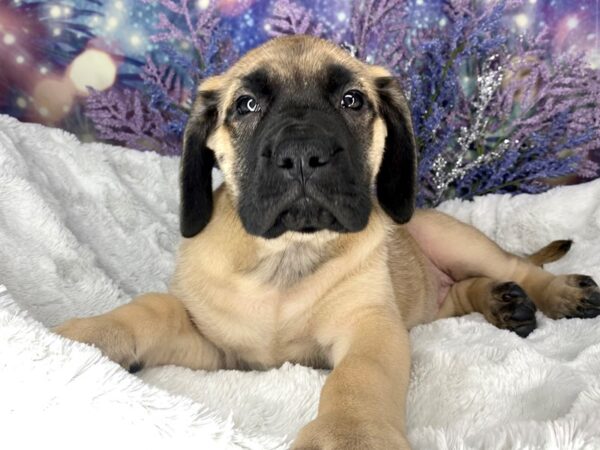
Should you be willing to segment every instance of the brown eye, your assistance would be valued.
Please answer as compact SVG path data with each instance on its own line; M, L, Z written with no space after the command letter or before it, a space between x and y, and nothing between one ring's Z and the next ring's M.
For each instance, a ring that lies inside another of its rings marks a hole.
M342 98L341 103L342 108L348 108L356 110L360 109L364 105L364 101L363 97L361 93L355 90L352 90L345 93Z
M254 112L260 111L260 106L255 98L251 96L246 95L238 98L236 102L236 109L239 115L243 115Z

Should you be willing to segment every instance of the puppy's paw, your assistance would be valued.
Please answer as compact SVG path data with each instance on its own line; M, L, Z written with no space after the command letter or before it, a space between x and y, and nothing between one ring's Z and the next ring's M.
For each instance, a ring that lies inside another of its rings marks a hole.
M78 319L72 319L52 329L52 331L66 338L95 346L106 356L110 359L116 362L132 373L139 371L142 367L136 356L135 340L133 334L123 325L107 316L98 316L94 317Z
M587 275L573 274L556 276L545 291L545 309L543 312L550 317L555 319L564 318L593 318L600 315L600 289L595 281Z
M520 286L513 282L506 282L495 286L492 290L492 301L490 306L491 318L491 322L499 328L513 331L523 338L528 336L537 326L535 314L536 310L535 305Z
M370 450L387 449L410 450L410 446L406 438L398 431L384 422L367 421L340 414L330 413L319 417L308 424L300 431L292 446L292 450Z

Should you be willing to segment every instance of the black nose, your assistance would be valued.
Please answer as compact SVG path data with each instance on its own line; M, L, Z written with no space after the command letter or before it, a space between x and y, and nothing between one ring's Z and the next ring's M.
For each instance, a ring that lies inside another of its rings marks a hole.
M330 143L311 139L295 139L281 142L277 147L275 154L275 165L288 176L305 181L316 172L325 169L330 164L332 157L336 152Z

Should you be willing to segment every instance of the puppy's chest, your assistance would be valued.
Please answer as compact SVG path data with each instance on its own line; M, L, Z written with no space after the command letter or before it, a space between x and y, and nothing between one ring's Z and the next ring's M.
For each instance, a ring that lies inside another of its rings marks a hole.
M320 356L322 353L314 338L311 328L311 318L316 302L322 301L323 293L316 290L312 283L306 283L319 268L324 259L317 246L288 242L284 249L271 248L257 255L253 264L240 271L230 272L226 270L209 276L200 268L193 277L182 277L185 282L177 285L176 294L184 303L201 332L225 353L229 367L265 368L278 366L287 361L323 366Z
M276 367L287 361L323 366L321 353L310 329L312 308L321 296L311 289L298 289L298 282L315 271L320 261L320 256L309 249L299 247L260 258L252 270L219 286L219 283L207 283L196 298L201 297L203 301L187 306L201 332L205 335L223 351L230 362L228 366L256 368Z
M309 359L318 352L317 346L309 331L310 315L310 308L306 299L286 297L285 293L277 289L261 289L250 291L234 289L227 298L222 298L219 305L205 303L206 308L193 314L194 320L204 334L224 352L229 362L228 366L247 368L261 368L276 367L287 361L302 363L310 363Z

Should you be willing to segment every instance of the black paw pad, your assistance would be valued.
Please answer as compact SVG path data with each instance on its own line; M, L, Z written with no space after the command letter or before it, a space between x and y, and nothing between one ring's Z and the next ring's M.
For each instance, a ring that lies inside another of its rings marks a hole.
M497 295L502 301L509 302L514 301L519 298L528 297L524 291L517 283L512 282L508 282L499 285L494 288L493 293Z
M596 317L600 315L600 292L593 292L586 298L582 299L580 303L576 308L575 313L568 317L570 318L592 318Z
M575 315L567 316L567 318L583 318L585 319L590 318L594 318L600 315L600 308L586 307L585 307L580 306L576 308L576 313Z
M513 329L510 331L513 331L518 335L523 338L526 338L537 326L537 324L534 319L533 323L529 323L522 325L517 326Z
M513 331L521 337L526 337L536 328L537 324L535 315L536 309L535 305L520 286L513 282L507 282L497 286L491 291L496 303L492 308L492 313L495 319L495 323L499 328L506 329Z
M535 317L535 313L536 309L532 302L527 298L525 299L528 301L523 301L522 303L518 303L515 307L513 312L510 318L517 321L521 321L530 320Z
M596 282L594 281L592 277L585 275L579 275L577 283L579 288L597 287L598 286Z
M585 300L584 301L592 305L596 306L600 306L600 292L594 292Z
M129 373L133 374L138 372L143 369L143 364L140 362L135 362L131 364L128 369Z

